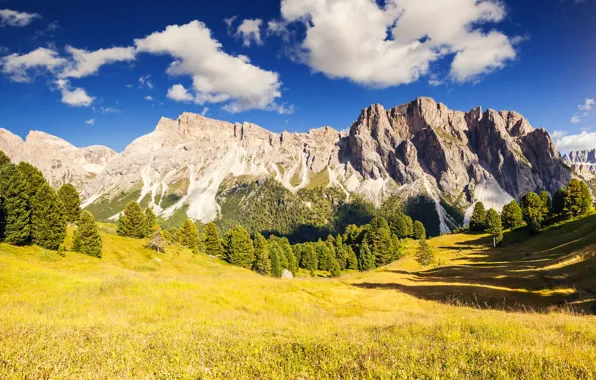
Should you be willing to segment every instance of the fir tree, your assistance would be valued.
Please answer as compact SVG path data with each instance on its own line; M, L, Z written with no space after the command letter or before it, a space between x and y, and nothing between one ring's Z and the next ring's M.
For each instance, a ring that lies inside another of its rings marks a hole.
M503 227L513 229L520 227L523 223L523 219L522 210L517 201L513 200L510 203L504 206L501 217Z
M151 235L155 229L159 227L157 222L157 218L151 207L147 207L145 210L145 214L147 230L147 235Z
M552 209L552 201L549 193L545 190L544 190L540 193L540 197L543 203L545 210L547 210L547 214L551 214L552 212L551 207Z
M469 226L471 231L479 232L480 231L484 231L486 227L486 212L484 204L481 202L477 202L475 205L472 216L471 217Z
M318 267L317 254L313 245L310 243L305 245L302 257L302 263L303 267L311 272L311 274L315 274L314 273Z
M4 166L0 174L1 187L4 199L4 212L5 216L4 227L4 239L7 243L15 245L24 245L30 243L31 235L31 213L29 205L29 196L27 191L28 183L22 171L15 165L10 164Z
M206 224L204 231L204 243L206 254L221 258L224 258L224 253L221 239L216 225L212 222Z
M402 249L400 241L396 235L392 235L393 249L392 261L400 259L402 255L401 249Z
M181 244L187 247L192 249L197 247L198 243L199 234L198 230L195 225L191 220L187 218L184 223L179 232L179 239Z
M535 192L529 192L522 200L522 205L521 205L523 217L531 232L535 233L539 232L542 227L542 224L547 214L547 211L545 207L542 199Z
M398 213L393 216L389 221L390 226L392 231L398 238L402 239L410 237L412 234L413 225L411 228L408 224L408 220L406 216L402 213ZM411 223L411 218L410 221Z
M583 181L581 183L581 190L582 194L581 199L581 210L583 216L593 210L593 199L589 188L587 184Z
M78 191L70 184L65 184L59 188L57 195L64 207L64 212L65 218L68 223L76 223L79 219L81 202Z
M283 270L280 263L280 251L274 247L273 248L270 243L269 248L270 248L269 252L270 254L271 268L271 275L274 277L281 277L282 271Z
M134 201L130 201L126 206L117 223L117 234L121 236L136 238L142 238L146 237L148 232L146 216L138 203Z
M502 229L502 224L501 217L496 210L491 208L487 213L486 223L487 227L486 232L492 236L493 240L493 246L495 247L500 244L503 238Z
M31 201L31 232L32 242L37 245L46 249L57 250L64 241L66 234L66 222L64 214L64 208L55 191L47 184L47 183L43 183Z
M370 249L368 244L365 239L361 245L359 254L358 263L360 271L366 271L375 268L375 258Z
M432 248L428 243L426 238L424 238L419 241L419 245L416 254L416 261L424 267L426 267L434 262L434 254Z
M10 159L9 158L4 152L0 150L0 170L5 166L11 163Z
M285 256L287 264L287 269L294 275L296 275L298 271L298 265L297 261L290 244L287 238L280 238L280 246Z
M254 237L255 262L253 270L262 275L266 276L271 275L272 270L271 266L271 262L269 254L269 249L267 240L259 233L257 232Z
M566 191L567 191L565 187L561 186L554 195L552 201L552 211L553 215L558 216L562 215L564 213L565 205Z
M341 270L339 264L336 259L335 257L331 257L329 264L330 268L329 269L331 277L340 277L341 275Z
M315 248L317 255L318 269L325 271L329 270L329 261L331 254L328 245L324 241L319 240L316 244L316 248Z
M255 253L253 243L247 231L242 226L238 225L226 233L224 240L225 252L226 261L234 265L245 268L250 269L252 268L255 260Z
M415 239L418 240L423 239L421 238L426 238L426 231L424 225L419 221L415 221L414 224L414 232L413 234Z
M357 270L358 268L358 259L352 247L348 246L347 249L347 269Z
M406 223L406 227L407 227L406 231L407 233L405 237L412 237L414 233L413 225L413 221L411 217L407 215L404 215L403 217Z
M25 179L27 183L25 192L26 191L30 202L41 186L47 183L41 171L32 165L21 161L18 165L18 169L22 172Z
M93 215L87 211L81 211L79 224L75 231L73 238L73 251L99 258L102 258L102 240L97 228Z

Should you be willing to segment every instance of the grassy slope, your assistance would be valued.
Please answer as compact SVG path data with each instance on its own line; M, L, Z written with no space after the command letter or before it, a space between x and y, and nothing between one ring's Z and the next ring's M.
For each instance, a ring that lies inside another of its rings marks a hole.
M490 253L481 246L482 236L451 235L432 240L443 266L423 271L410 256L374 272L352 274L333 280L303 278L291 281L266 278L178 247L161 256L142 248L143 242L114 236L111 225L102 225L105 250L102 261L70 252L64 258L36 247L19 248L0 244L0 377L62 377L305 378L350 377L439 378L596 378L596 317L557 312L525 313L456 306L428 300L461 294L466 302L470 292L455 290L451 287L483 288L477 306L492 297L501 298L501 289L540 288L545 282L535 269L552 275L551 267L571 277L585 275L580 267L594 269L594 257L574 258L578 252L591 252L586 247L593 243L595 219L585 219L519 244L513 244ZM532 296L524 300L532 307L545 306ZM520 233L514 233L505 238L513 242ZM503 283L492 284L504 275Z

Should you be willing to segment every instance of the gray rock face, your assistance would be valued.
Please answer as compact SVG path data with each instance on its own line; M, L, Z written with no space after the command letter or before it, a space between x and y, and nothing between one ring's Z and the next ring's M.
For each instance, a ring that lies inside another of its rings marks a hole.
M532 128L526 119L516 112L473 109L468 112L453 111L429 98L419 98L407 104L386 110L379 104L364 108L346 135L326 126L305 133L273 133L251 123L233 124L186 112L176 120L162 118L153 132L134 141L119 155L104 147L76 148L62 140L39 132L32 132L25 142L5 130L0 130L0 148L15 160L26 160L39 167L55 186L70 180L81 190L85 203L114 198L123 193L140 192L139 201L145 199L157 214L166 218L184 206L190 218L206 222L215 219L220 211L216 199L217 191L227 177L249 176L257 179L266 176L274 177L292 192L314 183L338 187L348 194L360 194L379 204L389 196L396 195L404 199L423 195L435 203L442 233L458 225L445 210L446 203L469 213L476 200L498 209L513 198L518 198L528 192L546 189L553 192L573 176L561 158L547 131ZM173 196L174 202L164 203L159 200Z
M592 180L596 179L596 149L589 150L573 151L568 153L563 156L563 161L569 166L577 173L583 177L588 180Z

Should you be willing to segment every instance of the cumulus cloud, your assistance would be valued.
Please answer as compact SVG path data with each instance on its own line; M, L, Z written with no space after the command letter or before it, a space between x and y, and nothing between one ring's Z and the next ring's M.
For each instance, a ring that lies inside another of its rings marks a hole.
M102 65L124 61L131 61L135 59L134 49L131 47L117 47L105 49L101 49L94 51L89 51L82 49L78 49L71 46L66 46L65 51L72 56L68 65L60 75L63 78L80 78L95 74Z
M210 30L202 23L197 20L184 25L171 25L161 32L156 32L142 39L136 39L135 44L138 52L173 56L174 60L167 69L167 73L173 76L188 75L193 79L192 97L197 104L214 103L226 103L224 108L232 112L238 112L251 109L269 109L275 104L275 100L281 96L280 90L281 84L278 73L264 70L250 63L248 57L242 56L233 56L223 51L222 46L218 41L212 38Z
M173 100L181 102L190 102L194 100L194 98L183 85L179 84L175 84L177 85L174 85L168 90L167 97Z
M595 105L595 101L592 97L591 99L585 99L585 100L584 104L578 106L579 110L582 111L587 112L592 110L594 105Z
M12 81L16 82L27 83L33 81L30 75L32 71L36 74L42 70L53 72L66 64L67 60L60 57L58 53L54 50L46 48L39 48L23 55L14 53L0 59L0 64L2 73L8 76Z
M553 140L554 139L559 139L567 135L568 133L564 131L556 130L552 133Z
M583 104L578 105L578 109L579 111L574 114L571 119L571 123L575 124L579 124L582 120L582 117L588 116L595 104L595 99L591 98L586 98Z
M85 123L89 125L94 126L95 122L95 119L89 119L91 120L87 120Z
M571 123L576 124L580 123L581 122L581 118L577 115L573 115L571 119Z
M496 0L386 0L384 7L372 0L282 0L281 13L283 21L291 24L300 23L306 28L306 35L297 48L297 58L317 72L321 72L331 78L345 78L368 86L385 87L410 83L430 73L430 64L439 60L453 57L449 76L452 81L461 82L476 80L479 76L501 68L517 56L511 38L496 30L485 31L484 25L501 21L507 15L501 2ZM281 24L276 23L269 25L269 30L278 32L283 30Z
M565 135L555 139L555 143L560 152L565 153L576 150L593 150L596 146L596 132L583 131L582 133L575 135Z
M146 96L144 99L148 101L152 101L153 100L152 96Z
M23 27L28 25L34 20L40 17L37 13L32 13L20 12L8 9L0 9L0 27L10 26L13 27Z
M243 45L249 47L253 41L257 45L262 45L263 43L261 36L261 31L262 19L245 19L238 27L235 35L243 40Z
M80 88L71 88L70 82L65 79L58 79L55 83L57 89L61 92L62 96L62 102L71 106L76 107L86 107L90 106L94 102L94 98L88 95L84 89Z

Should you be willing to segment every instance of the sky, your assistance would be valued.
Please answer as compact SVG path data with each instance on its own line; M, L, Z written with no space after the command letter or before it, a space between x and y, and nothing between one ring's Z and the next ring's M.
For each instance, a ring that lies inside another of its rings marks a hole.
M132 140L154 130L161 116L175 119L185 111L232 122L251 122L275 132L288 131L302 132L328 125L341 131L351 126L362 109L378 102L388 109L427 95L453 109L466 111L474 107L514 110L524 115L534 127L548 129L561 151L596 148L596 22L596 0L243 0L146 2L106 0L99 2L27 0L0 0L0 126L24 138L30 130L40 130L60 137L77 146L104 145L121 152Z

